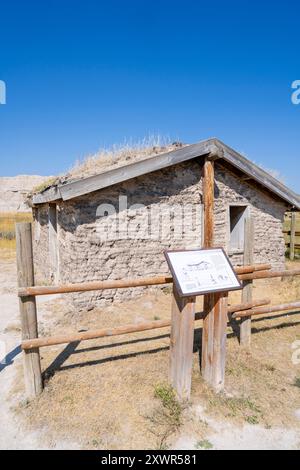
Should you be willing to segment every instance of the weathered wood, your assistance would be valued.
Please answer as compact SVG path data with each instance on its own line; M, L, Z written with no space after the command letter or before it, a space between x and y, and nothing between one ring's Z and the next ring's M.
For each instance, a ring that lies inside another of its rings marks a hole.
M216 138L207 140L191 145L144 160L135 162L115 169L106 171L101 174L58 186L47 190L40 194L34 195L32 203L37 204L56 200L61 198L65 200L95 191L129 179L162 169L195 158L202 158L211 153L214 155L218 154L219 158L236 168L246 176L260 184L270 192L278 196L289 204L300 210L300 198L294 193L271 176L265 171Z
M245 218L244 241L244 265L253 264L254 252L254 223L252 217ZM240 324L240 344L245 347L250 347L251 341L251 317L243 317L243 318ZM242 299L242 303L250 303L252 300L253 284L253 280L246 280L243 282Z
M131 279L104 281L99 281L84 283L76 283L57 286L37 286L19 289L18 294L20 297L29 295L33 296L44 295L60 294L64 293L81 292L96 290L137 287L144 286L167 284L173 282L173 277L163 275L162 276ZM262 270L266 270L271 268L271 265L265 264L249 266L244 266L235 268L235 272L239 275L239 273L253 273Z
M214 162L207 158L204 164L203 173L203 195L204 217L204 234L203 247L206 248L212 247L214 242Z
M215 148L214 139L210 139L169 152L133 162L118 168L105 171L98 175L87 177L80 180L64 184L59 187L59 191L63 200L66 200L83 195L133 178L190 160L190 159L203 156L208 154Z
M190 400L193 354L194 330L195 310L195 297L180 297L177 292L175 285L173 287L173 295L171 317L170 352L170 382L176 393L179 400Z
M228 293L212 293L204 296L204 314L202 336L201 367L204 380L217 391L221 391L224 387L225 371L226 343L226 334L228 310L227 307ZM204 236L203 245L205 249L214 246L214 162L208 158L206 158L203 170L203 193L204 215Z
M255 307L260 306L266 305L271 303L271 300L267 298L265 299L255 300L248 303L242 304L229 305L228 308L228 313L233 313L239 311L251 309ZM249 306L249 307L246 306L250 305Z
M293 261L295 256L295 240L296 222L296 214L297 213L293 212L291 214L291 219L290 238L290 254L289 258Z
M16 243L17 265L18 286L21 287L34 285L33 251L32 248L32 236L31 223L18 223L16 226ZM32 348L24 352L24 371L26 394L29 399L36 397L42 390L42 381L39 348ZM35 296L28 296L19 299L19 305L21 320L22 340L26 340L38 337L37 317Z
M92 339L95 339L108 336L114 336L163 328L167 327L171 325L171 321L169 320L159 320L128 325L112 328L104 328L91 331L48 337L40 337L36 339L27 340L23 341L21 345L23 349L31 349L34 347L43 347L67 343ZM258 306L266 305L270 303L270 299L261 299L245 304L237 304L228 307L228 312L233 313L239 311L251 309ZM204 312L197 312L195 315L195 320L203 320L204 316Z
M254 265L249 265L239 266L234 268L235 272L237 275L246 274L259 271L266 271L271 269L272 268L271 264L252 264Z
M228 293L214 293L207 296L206 313L203 323L202 344L202 373L204 380L218 392L224 389L225 375L226 345L226 335L228 310L227 306L228 298Z
M293 276L300 275L300 269L296 269L294 270L274 271L262 271L239 275L239 279L242 280L260 279L264 279L280 277L291 277Z
M282 311L291 310L296 308L300 308L300 301L296 301L298 302L292 302L284 304L274 305L276 306L264 307L260 308L241 311L239 311L233 314L234 319L235 318L241 318L245 316L249 316L265 314Z
M206 157L203 169L203 199L204 215L203 248L209 248L213 246L214 236L214 162ZM203 304L204 314L202 334L201 363L201 373L205 380L210 384L212 384L212 380L211 361L213 345L214 321L214 316L211 307L214 297L210 295L204 295Z
M268 189L271 193L276 194L282 199L294 206L298 209L300 209L300 200L299 196L292 191L264 170L222 142L218 140L217 141L220 146L223 153L223 160L231 164L239 170L246 175L250 176L253 180L261 184L264 188Z

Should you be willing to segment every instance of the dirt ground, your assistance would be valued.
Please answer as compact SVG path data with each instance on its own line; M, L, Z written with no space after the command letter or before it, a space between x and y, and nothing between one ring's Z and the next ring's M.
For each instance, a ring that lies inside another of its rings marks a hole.
M9 361L0 371L1 401L0 448L81 448L104 449L157 449L161 448L188 449L300 449L300 366L296 349L300 347L300 319L299 312L253 319L251 351L240 348L235 332L228 326L226 388L224 393L216 395L204 384L199 371L199 350L201 338L201 321L196 321L191 403L183 406L178 403L168 386L169 328L40 349L45 379L45 389L39 398L29 403L24 398L21 354L18 348L19 336L18 307L15 292L15 269L12 260L1 261L0 298L1 306L0 339L6 341ZM144 296L122 304L113 304L101 309L77 313L68 311L63 297L39 300L40 335L58 334L102 327L122 325L148 320L166 319L170 317L170 287L163 292L153 291ZM286 280L256 281L254 291L255 299L271 297L273 304L300 299L300 279ZM240 293L236 292L230 296L230 303L240 303ZM300 266L298 261L288 267ZM201 312L200 300L196 309Z

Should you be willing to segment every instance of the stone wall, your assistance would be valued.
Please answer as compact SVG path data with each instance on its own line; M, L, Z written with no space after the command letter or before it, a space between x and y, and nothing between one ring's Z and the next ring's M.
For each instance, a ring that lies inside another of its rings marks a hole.
M58 203L59 270L61 282L77 282L157 275L167 273L168 270L163 253L164 249L201 247L202 231L202 168L196 160L179 165L134 179L72 200ZM284 266L284 244L282 226L285 206L257 188L241 180L236 176L216 164L215 205L215 245L224 247L227 252L229 248L229 204L246 204L255 222L255 262L272 262L277 269ZM47 235L47 205L40 207L35 215L38 234L35 238L35 255L37 278L47 283L51 281L49 274L49 259ZM76 294L73 298L76 307L91 307L115 299L120 300L138 295L147 288L135 288ZM234 253L230 255L234 265L242 264L243 253ZM186 210L182 223L181 211Z
M223 169L220 165L216 165L215 176L215 246L222 245L230 256L231 260L234 265L243 264L243 257L242 253L230 253L229 244L230 231L229 224L229 205L231 204L248 206L249 212L254 221L254 229L255 233L254 246L254 263L271 263L276 269L283 269L285 264L285 246L283 232L283 224L286 208L285 204L275 199L268 193L263 191L246 181L243 181L227 169Z

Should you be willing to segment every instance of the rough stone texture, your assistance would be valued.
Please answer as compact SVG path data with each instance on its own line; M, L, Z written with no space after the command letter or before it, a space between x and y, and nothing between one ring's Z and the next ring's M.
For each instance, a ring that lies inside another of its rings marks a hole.
M254 231L255 235L254 246L254 263L271 263L276 269L283 269L285 264L285 247L283 231L283 224L286 208L285 204L275 199L268 193L260 190L252 184L242 180L228 170L216 165L215 176L216 183L215 188L215 246L223 246L230 255L231 260L234 265L243 264L243 254L231 254L229 247L229 238L230 234L229 221L229 205L232 204L249 206L250 215L254 220Z
M0 177L0 212L30 212L31 209L26 202L26 198L28 193L35 187L41 184L46 178L41 176L33 175L20 175L13 177Z
M58 203L59 270L61 282L77 282L157 275L169 272L162 252L165 249L201 247L202 231L202 168L196 160L179 165L150 174L68 201ZM282 225L285 209L284 204L246 182L242 182L238 177L216 164L215 205L215 246L223 246L228 253L229 245L229 204L246 204L255 221L255 262L271 262L277 269L284 266L284 244ZM49 268L47 205L42 205L34 212L35 222L35 262L38 282L51 283ZM75 294L67 296L74 300L76 307L89 307L116 299L130 298L140 294L145 288L134 288ZM230 255L234 265L242 264L242 253ZM183 206L190 216L185 217L182 229L180 216ZM121 230L122 235L114 236L116 223ZM129 239L125 227L130 228ZM123 208L125 196L128 202ZM149 216L151 221L149 231L148 226ZM119 209L119 196L122 204ZM116 214L113 213L112 208L116 208Z

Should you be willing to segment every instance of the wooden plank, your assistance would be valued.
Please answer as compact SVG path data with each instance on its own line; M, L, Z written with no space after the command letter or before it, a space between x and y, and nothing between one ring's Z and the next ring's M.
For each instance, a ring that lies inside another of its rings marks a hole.
M38 205L39 204L51 202L61 199L61 195L59 187L55 186L49 188L44 191L40 193L34 194L32 199L33 203Z
M60 190L63 200L66 200L104 188L140 176L187 161L191 159L209 154L211 150L215 148L214 139L209 139L195 144L184 147L180 149L158 155L138 161L107 171L95 176L90 177L60 186Z
M16 230L17 265L18 287L30 286L34 286L34 276L31 223L16 223ZM33 348L25 351L23 356L25 384L26 392L28 399L34 398L42 392L42 380L39 348ZM19 298L19 305L21 320L22 340L26 340L38 337L36 302L33 296Z
M291 218L290 239L290 260L292 260L293 262L295 255L295 237L296 219L296 213L292 211Z
M195 308L195 297L179 297L175 285L173 287L173 295L171 317L170 350L170 382L175 391L177 396L180 401L189 400L191 391L191 383L193 354L194 332Z
M298 209L300 209L300 197L295 193L265 171L222 142L216 139L216 145L220 146L222 150L224 160L230 163L244 173L252 177L256 181L287 202Z
M36 339L26 340L22 341L22 349L31 349L37 347L43 347L61 344L98 338L110 336L115 336L150 330L158 329L167 327L171 325L171 320L156 320L151 322L143 322L136 324L126 325L113 328L105 328L79 333L73 333L65 335L60 335L49 337L40 337ZM252 309L255 307L266 305L270 303L270 299L260 299L247 304L237 304L228 307L228 312L233 313L239 311ZM203 320L204 316L203 312L197 312L195 315L195 320Z
M216 154L235 167L247 176L256 181L278 196L290 205L300 209L300 200L299 196L252 162L248 160L240 154L219 140L214 138L194 144L176 150L139 161L83 179L61 185L59 187L51 188L40 194L34 195L32 203L36 204L53 201L62 198L66 200L101 189L105 187L165 168L198 157L203 157L211 153Z
M253 264L254 254L254 225L253 218L249 217L245 219L244 244L244 265ZM251 316L249 317L243 317L240 324L240 344L245 347L250 347L251 341ZM243 282L242 299L242 303L249 303L252 301L253 293L253 280L246 280Z

